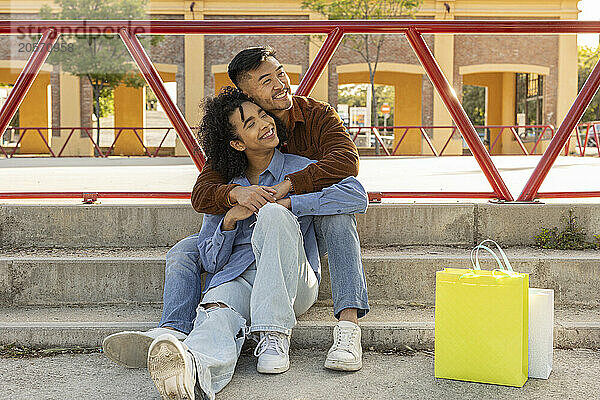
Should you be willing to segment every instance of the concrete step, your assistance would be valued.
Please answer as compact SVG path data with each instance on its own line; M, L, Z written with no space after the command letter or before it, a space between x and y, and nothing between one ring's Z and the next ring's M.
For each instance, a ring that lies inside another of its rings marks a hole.
M574 211L578 224L587 231L589 240L593 240L593 234L600 234L600 204L514 204L470 203L420 204L371 204L365 214L357 216L359 234L363 244L374 245L444 245L469 247L480 240L492 238L506 246L520 246L533 244L542 227L564 226L570 209ZM186 204L156 205L147 204L143 205L22 205L2 204L0 208L0 248L8 249L18 247L140 247L171 246L184 237L199 231L203 217Z
M125 330L145 330L155 327L160 317L161 307L156 305L146 305L120 306L56 307L20 307L0 308L0 344L15 343L19 345L35 347L93 347L100 346L103 338L112 333ZM374 305L370 313L361 320L363 346L367 349L372 348L377 350L432 349L434 341L434 307L427 307L398 304L396 305ZM555 320L555 347L560 348L600 348L600 307L563 307L556 309ZM300 317L292 336L292 346L296 348L312 348L327 349L332 341L332 330L335 323L331 307L320 302Z
M161 303L164 280L164 259L168 247L140 248L37 249L0 251L0 306L48 305L52 306L76 304ZM435 272L447 267L470 268L469 250L465 249L437 246L389 247L364 247L363 252L363 264L367 279L370 300L382 302L408 302L433 305L435 297ZM530 273L530 287L550 288L555 290L555 303L560 306L575 305L600 306L600 251L559 251L520 247L506 249L515 271ZM322 279L319 300L332 299L326 258L323 262ZM484 256L484 268L496 268L489 257Z

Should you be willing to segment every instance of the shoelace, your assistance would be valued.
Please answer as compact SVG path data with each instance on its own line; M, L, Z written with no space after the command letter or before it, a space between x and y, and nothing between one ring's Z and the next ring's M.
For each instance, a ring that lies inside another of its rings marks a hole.
M347 351L352 352L352 344L357 333L359 329L355 328L340 328L338 327L337 331L337 335L333 345L330 351L343 350Z
M263 334L254 351L254 356L258 357L264 353L274 355L281 354L285 354L285 349L282 337L276 334L272 333Z

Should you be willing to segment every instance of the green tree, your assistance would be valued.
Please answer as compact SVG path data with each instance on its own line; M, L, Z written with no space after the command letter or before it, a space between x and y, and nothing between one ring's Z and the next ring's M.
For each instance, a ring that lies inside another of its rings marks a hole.
M578 88L580 91L600 57L600 47L593 49L589 47L579 47L578 52ZM600 121L600 91L596 93L582 118L582 122Z
M463 85L463 99L462 104L473 125L478 126L485 125L485 108L486 104L485 95L486 89L484 87L469 85Z
M48 59L49 64L59 65L62 70L89 81L92 88L97 129L97 141L99 144L100 126L100 118L110 105L113 89L121 85L137 88L144 86L144 80L138 75L129 53L119 36L115 34L107 34L91 33L86 35L80 34L62 35L57 43ZM147 18L146 9L147 0L54 0L61 10L57 13L53 13L49 5L44 5L39 12L42 19L84 20L138 20ZM156 45L162 38L154 35L151 40L143 39L143 44Z
M302 7L326 16L331 20L350 20L355 19L368 20L379 19L408 18L412 17L423 0L302 0ZM371 121L372 125L379 125L377 118L377 92L375 88L375 75L382 48L387 35L356 34L358 35L346 35L340 45L359 55L368 65L370 82L372 89L372 96Z

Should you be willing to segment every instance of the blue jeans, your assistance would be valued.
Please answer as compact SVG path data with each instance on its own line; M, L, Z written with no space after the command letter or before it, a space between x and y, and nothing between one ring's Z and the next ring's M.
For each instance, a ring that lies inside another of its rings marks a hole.
M303 245L303 239L297 219L288 209L276 204L268 204L260 208L251 241L256 260L242 275L233 280L210 289L205 295L201 304L198 308L193 330L189 334L184 343L193 355L197 373L197 382L207 396L211 399L231 380L247 332L275 331L290 335L296 323L296 317L307 311L317 299L318 291L317 278L306 257ZM203 305L208 304L221 304L228 307L209 307Z
M320 255L328 254L331 285L335 317L339 318L340 311L347 308L358 308L358 318L364 316L369 310L366 281L363 269L360 251L360 244L356 227L356 219L354 215L343 214L339 215L315 216L314 221ZM194 234L182 240L170 249L166 257L165 281L163 299L163 311L159 326L168 326L187 334L193 329L193 322L196 317L196 309L201 299L201 279L202 267L199 261L197 242L198 235Z

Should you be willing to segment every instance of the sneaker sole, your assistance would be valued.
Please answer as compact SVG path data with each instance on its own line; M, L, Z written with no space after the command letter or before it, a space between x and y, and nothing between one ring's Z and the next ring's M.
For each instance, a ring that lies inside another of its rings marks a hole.
M120 332L106 337L103 342L103 351L107 357L116 363L129 368L145 368L147 364L148 354L149 348L154 338L139 333L131 332Z
M324 366L328 369L340 371L359 371L362 367L362 360L355 362L343 362L335 360L326 360Z
M147 357L147 366L151 377L163 400L195 400L194 388L187 388L185 384L185 359L183 355L185 351L181 343L163 339L159 336L152 344Z
M280 367L267 369L257 365L257 372L264 374L279 374L287 371L288 370L289 370L290 365L288 361L287 365Z

